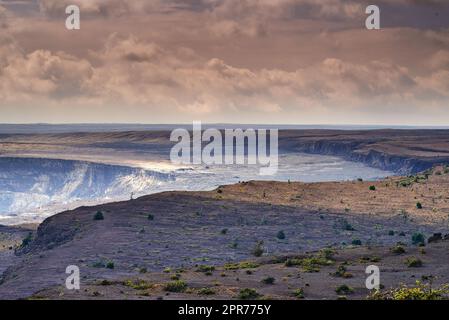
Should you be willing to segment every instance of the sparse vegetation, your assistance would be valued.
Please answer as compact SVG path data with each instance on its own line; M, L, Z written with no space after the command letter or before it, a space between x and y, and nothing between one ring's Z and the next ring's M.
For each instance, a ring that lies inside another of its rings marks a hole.
M436 288L432 288L432 284L425 284L417 280L415 286L408 286L404 285L398 288L396 288L383 292L379 290L375 291L368 296L368 299L375 300L444 300L449 299L449 285L444 285L440 287Z
M260 298L261 296L255 289L247 288L240 290L238 297L238 299L243 300L254 300Z
M372 184L369 188L370 191L375 191L376 189L377 188L373 185Z
M270 276L262 279L262 283L269 285L273 285L275 282L275 278Z
M425 236L421 233L417 232L412 235L412 243L415 245L424 245L425 243Z
M347 278L351 278L354 276L351 273L347 272L347 270L345 266L344 265L340 265L337 269L335 273L331 274L336 277Z
M355 231L355 228L345 219L341 219L340 222L343 230L348 231Z
M296 266L301 266L304 272L312 273L320 271L320 266L329 266L334 264L336 262L332 259L335 253L333 250L325 248L327 249L323 249L316 255L303 258L291 258L286 260L285 266L289 267Z
M264 251L263 241L258 241L252 251L252 254L257 257L261 257L263 255Z
M214 266L204 265L200 265L197 269L196 271L199 272L204 272L202 273L211 272L215 271L215 267Z
M214 295L216 294L215 290L214 290L211 288L202 288L198 290L198 295Z
M297 289L293 292L293 296L294 296L298 299L304 299L305 295L304 294L304 289L300 288L298 289Z
M29 245L31 242L33 238L33 234L30 232L22 241L21 246L20 244L20 248L23 248Z
M423 209L423 207L421 203L419 202L416 203L416 208L419 209Z
M186 282L182 280L178 280L170 282L169 282L164 286L164 290L168 292L184 292L187 288L188 287Z
M227 270L232 270L247 269L251 269L258 268L260 265L254 262L244 261L246 262L234 263L228 263L224 265L224 269Z
M130 280L127 280L123 282L123 285L134 289L137 290L146 290L152 288L153 286L152 284L144 280L140 279L134 279Z
M278 232L276 236L279 240L284 240L286 237L284 231L283 232L282 230Z
M399 245L397 245L390 249L391 252L398 255L406 253L406 251L403 246Z
M94 216L94 220L97 221L104 220L104 216L102 212L101 211L97 211Z
M341 295L345 295L350 294L354 292L354 289L345 284L338 286L335 290L337 294Z
M414 257L410 257L405 260L405 264L410 268L415 268L422 267L423 263L419 258Z

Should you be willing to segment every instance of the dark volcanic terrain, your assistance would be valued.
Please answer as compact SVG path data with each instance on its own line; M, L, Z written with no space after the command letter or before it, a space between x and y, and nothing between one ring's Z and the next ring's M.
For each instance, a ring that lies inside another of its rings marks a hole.
M257 288L265 297L280 298L292 297L292 289L305 288L307 298L336 298L335 288L336 284L348 284L356 290L348 298L364 298L369 292L364 287L365 278L364 267L370 264L379 264L385 274L381 283L388 288L413 283L423 277L433 276L436 284L449 283L447 241L429 245L422 250L412 243L413 235L420 233L426 238L436 233L449 234L449 167L439 167L433 170L416 176L391 178L376 182L355 181L351 182L315 183L245 182L220 188L210 192L169 192L143 197L135 200L92 207L83 207L56 215L44 221L33 236L22 243L16 239L15 245L16 259L2 262L11 265L3 275L0 287L0 297L10 299L31 297L38 298L122 298L126 299L157 298L169 291L170 282L181 278L182 293L172 294L168 298L187 298L212 297L200 295L199 289L212 287L217 296L223 298L236 297L241 288ZM336 259L322 266L306 265L285 267L285 257L308 257L324 247L336 249ZM67 265L80 266L82 290L75 293L64 289ZM341 278L330 275L344 262L353 277ZM405 259L418 256L424 263L422 268L408 268ZM404 247L405 253L397 255L389 250L398 244ZM249 273L246 265L228 265L248 260L253 261ZM276 284L266 285L262 280L267 277L276 278ZM94 219L97 212L102 212L103 220Z

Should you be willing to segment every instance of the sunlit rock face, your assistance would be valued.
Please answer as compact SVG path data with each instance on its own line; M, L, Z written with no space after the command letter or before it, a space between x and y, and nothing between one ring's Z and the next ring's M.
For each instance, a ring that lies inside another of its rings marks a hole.
M23 158L0 158L0 215L13 215L28 211L37 210L52 203L59 204L67 204L79 200L109 199L130 197L131 193L140 194L148 191L161 183L173 180L173 176L170 174L136 168L77 161L65 160Z

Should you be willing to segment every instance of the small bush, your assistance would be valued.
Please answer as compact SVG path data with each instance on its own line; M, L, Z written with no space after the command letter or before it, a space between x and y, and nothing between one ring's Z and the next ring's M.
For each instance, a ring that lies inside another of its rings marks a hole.
M352 245L360 246L362 245L362 241L359 239L353 239L351 243L352 243Z
M198 272L202 272L206 273L207 272L211 272L215 271L215 267L214 266L204 265L200 265L197 269L196 271Z
M255 246L252 251L253 255L257 257L261 257L263 254L264 250L263 241L259 241Z
M144 280L137 279L135 280L127 280L123 282L123 285L132 288L136 290L146 290L152 288L152 284Z
M154 219L154 215L150 214L148 214L147 218L149 221L153 221Z
M228 231L228 230L229 229L226 228L222 229L220 233L223 235L226 235Z
M104 216L102 212L101 211L97 211L94 216L94 220L97 221L104 220Z
M279 240L284 240L286 237L284 231L279 231L276 236Z
M211 288L202 288L198 290L198 295L213 295L217 293Z
M421 203L419 202L417 202L416 205L417 209L423 209L423 207Z
M114 269L115 267L115 265L113 261L108 261L106 264L106 268L110 269Z
M245 262L235 263L228 263L224 265L224 269L227 270L232 270L247 269L251 269L258 268L260 265L256 263L247 261L243 261Z
M238 299L245 300L254 300L260 297L261 295L254 289L246 288L239 291Z
M417 232L412 235L412 243L415 245L424 245L425 243L425 238L423 234Z
M335 289L336 293L340 295L345 295L353 293L354 289L350 287L345 284L341 285Z
M168 283L164 286L164 290L168 292L183 292L187 289L187 285L185 281L181 280L177 280Z
M170 279L175 281L176 280L180 280L181 276L179 273L177 273L173 275L170 277Z
M341 221L343 230L348 231L355 231L355 228L346 220L344 219Z
M394 236L395 235L395 231L391 230L388 232L389 237L390 236Z
M304 291L301 287L300 289L296 289L293 293L294 296L298 299L304 299L305 295L304 297Z
M423 263L422 262L419 258L413 257L408 257L405 262L408 267L411 268L415 268L422 267Z
M23 248L29 245L31 242L33 238L33 234L30 232L22 241L20 248Z
M342 265L340 265L337 269L335 273L331 274L336 277L347 278L351 278L354 276L350 273L348 273L346 267Z
M375 191L376 189L377 188L373 185L369 187L370 192L371 191Z
M398 255L406 253L406 251L403 246L399 245L394 246L396 247L391 248L391 252L395 254L399 254Z
M449 285L444 285L438 288L434 288L429 284L424 284L417 280L415 286L410 287L405 285L385 292L379 291L375 291L367 297L368 299L375 300L445 300L449 298Z
M273 285L275 281L275 278L273 277L267 277L263 279L262 278L262 283L269 285Z

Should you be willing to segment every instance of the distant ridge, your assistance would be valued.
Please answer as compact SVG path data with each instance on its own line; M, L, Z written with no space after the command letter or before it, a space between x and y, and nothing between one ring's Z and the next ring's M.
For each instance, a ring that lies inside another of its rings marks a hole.
M102 123L56 124L43 123L29 124L0 124L0 134L47 134L68 133L91 132L112 132L135 131L170 131L176 128L192 129L192 124L140 124L118 123ZM395 125L340 125L318 124L306 125L284 124L244 124L206 123L202 125L204 129L211 128L223 129L228 128L230 129L235 128L275 129L286 130L310 130L314 129L321 130L366 130L389 129L449 129L449 126L417 126Z

